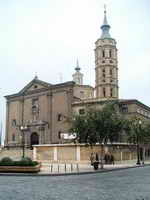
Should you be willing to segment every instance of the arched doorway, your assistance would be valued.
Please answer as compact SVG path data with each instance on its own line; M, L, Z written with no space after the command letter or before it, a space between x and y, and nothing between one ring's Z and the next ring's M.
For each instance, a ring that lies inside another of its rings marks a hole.
M33 145L39 144L39 137L37 133L35 132L34 131L31 135L31 141L30 139L31 143L31 148L32 146Z

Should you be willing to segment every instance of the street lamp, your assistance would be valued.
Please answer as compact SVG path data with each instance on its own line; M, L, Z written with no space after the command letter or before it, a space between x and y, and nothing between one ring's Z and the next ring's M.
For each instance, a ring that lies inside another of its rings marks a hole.
M28 131L30 129L26 126L22 126L24 125L20 126L20 129L22 133L22 158L26 157L25 156L25 134L24 136L25 131Z
M136 135L137 139L136 137L137 141L137 163L135 164L140 165L141 164L140 161L140 153L139 149L140 151L139 144L139 134L141 131L141 127L142 121L140 120L138 121L139 127L138 125L137 137Z

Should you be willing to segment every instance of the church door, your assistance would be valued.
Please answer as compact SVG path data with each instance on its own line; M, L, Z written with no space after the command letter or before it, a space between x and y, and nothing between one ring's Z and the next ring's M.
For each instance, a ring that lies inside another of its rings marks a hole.
M31 135L31 146L34 145L39 144L39 137L37 133L35 132L34 131Z

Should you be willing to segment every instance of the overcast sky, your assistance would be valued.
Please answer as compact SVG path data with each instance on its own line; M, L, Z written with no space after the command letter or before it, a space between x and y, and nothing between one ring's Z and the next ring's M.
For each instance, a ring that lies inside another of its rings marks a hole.
M3 96L19 92L23 87L33 79L36 72L40 80L46 81L53 84L59 83L62 78L63 82L72 80L77 57L79 60L79 64L84 74L84 83L94 85L95 81L95 70L94 55L95 41L100 37L101 33L100 27L103 21L104 8L104 4L107 4L107 15L108 21L111 26L110 32L112 37L116 39L118 51L119 83L119 90L120 98L132 98L137 99L150 106L149 90L150 86L150 1L148 0L4 0L0 0L0 68L1 72L0 85L0 103L1 109L0 117L4 124L5 114L5 101Z

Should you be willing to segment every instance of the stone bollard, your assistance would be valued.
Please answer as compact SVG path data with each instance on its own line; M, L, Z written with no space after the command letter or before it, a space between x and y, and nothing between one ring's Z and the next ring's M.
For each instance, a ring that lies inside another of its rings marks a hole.
M66 167L66 162L64 168L65 166L65 173L67 168Z
M51 166L51 174L53 170L53 164L51 164L50 168Z

